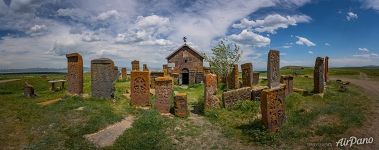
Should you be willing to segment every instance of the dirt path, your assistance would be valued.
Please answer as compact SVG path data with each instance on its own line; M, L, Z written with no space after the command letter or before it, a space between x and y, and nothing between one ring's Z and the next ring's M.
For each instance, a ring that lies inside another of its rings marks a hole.
M132 116L128 116L121 121L107 127L97 132L92 134L84 135L85 138L96 145L96 146L101 147L111 146L119 136L123 134L125 130L132 127L132 123L134 122L134 117Z
M12 82L13 81L17 81L21 79L9 79L7 80L0 80L0 84L3 83Z
M374 81L369 79L367 75L363 73L360 73L359 79L354 79L346 77L332 77L332 79L340 79L344 81L348 81L355 85L356 85L362 88L367 96L369 97L370 101L369 107L370 106L372 111L370 111L363 125L363 126L358 129L347 130L347 135L349 136L362 137L368 138L373 136L374 140L373 144L367 145L361 145L356 148L363 149L379 149L379 95L379 81Z

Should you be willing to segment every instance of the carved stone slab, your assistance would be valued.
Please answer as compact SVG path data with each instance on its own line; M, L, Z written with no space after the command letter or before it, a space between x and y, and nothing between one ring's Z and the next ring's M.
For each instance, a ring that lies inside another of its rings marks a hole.
M266 89L262 91L261 100L261 107L262 119L263 123L268 130L268 131L273 132L277 132L285 119L285 113L284 106L285 108L284 95L284 87L279 87L281 88L271 89Z
M79 95L83 93L83 60L81 55L77 53L73 53L69 54L66 54L67 60L67 71L68 69L67 76L68 92L72 94L77 94Z
M217 76L214 74L209 74L211 73L204 75L204 109L207 110L213 108L219 108L220 106L220 101L215 94L217 93Z
M150 75L148 71L132 71L131 74L131 105L140 106L150 106Z
M252 83L253 75L252 73L253 69L252 63L246 63L241 65L242 75L242 87L251 87Z
M251 100L251 87L243 87L245 88L241 88L233 90L228 91L223 93L223 99L225 108L230 108L234 106L237 101L244 100Z
M170 100L172 96L173 90L173 85L172 78L170 77L159 77L155 78L155 87L156 97L155 108L161 113L169 113L170 109Z
M105 58L101 58L99 59L95 59L91 61L91 93L92 97L99 98L107 98L105 99L112 98L114 95L114 87L113 83L114 77L114 64L112 60L110 59Z
M325 83L324 76L325 78L324 69L325 65L324 64L324 58L318 57L317 57L315 62L314 73L314 93L323 93L324 91L324 81Z
M276 88L280 86L280 52L276 50L270 50L268 54L267 72L268 86L270 88Z
M179 117L187 117L189 112L188 113L187 98L187 94L185 93L179 93L175 95L174 105L175 107L175 115Z

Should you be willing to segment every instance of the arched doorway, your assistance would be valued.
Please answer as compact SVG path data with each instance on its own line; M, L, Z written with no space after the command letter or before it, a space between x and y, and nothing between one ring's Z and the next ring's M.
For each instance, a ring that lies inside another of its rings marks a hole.
M185 85L189 84L189 70L187 68L183 68L185 69L182 69L181 74L181 82L182 80L181 84L185 84Z

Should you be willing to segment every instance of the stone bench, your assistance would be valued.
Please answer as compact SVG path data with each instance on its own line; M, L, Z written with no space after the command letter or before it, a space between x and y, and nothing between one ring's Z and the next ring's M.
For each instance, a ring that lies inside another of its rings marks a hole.
M53 91L59 91L64 89L64 85L66 81L67 80L50 80L52 81L47 81L49 82L51 86L50 90ZM55 86L58 85L58 87Z

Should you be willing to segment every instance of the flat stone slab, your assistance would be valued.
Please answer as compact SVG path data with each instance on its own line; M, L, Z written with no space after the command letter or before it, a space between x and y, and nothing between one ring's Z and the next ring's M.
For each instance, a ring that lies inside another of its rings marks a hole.
M57 98L59 99L55 99L42 102L38 103L38 104L42 106L46 106L52 104L53 104L61 100L61 98Z
M96 145L96 146L101 148L102 147L111 146L120 135L122 135L125 130L132 127L132 123L133 123L135 118L132 116L128 116L121 121L113 124L95 133L91 134L84 135L85 138L89 141Z

